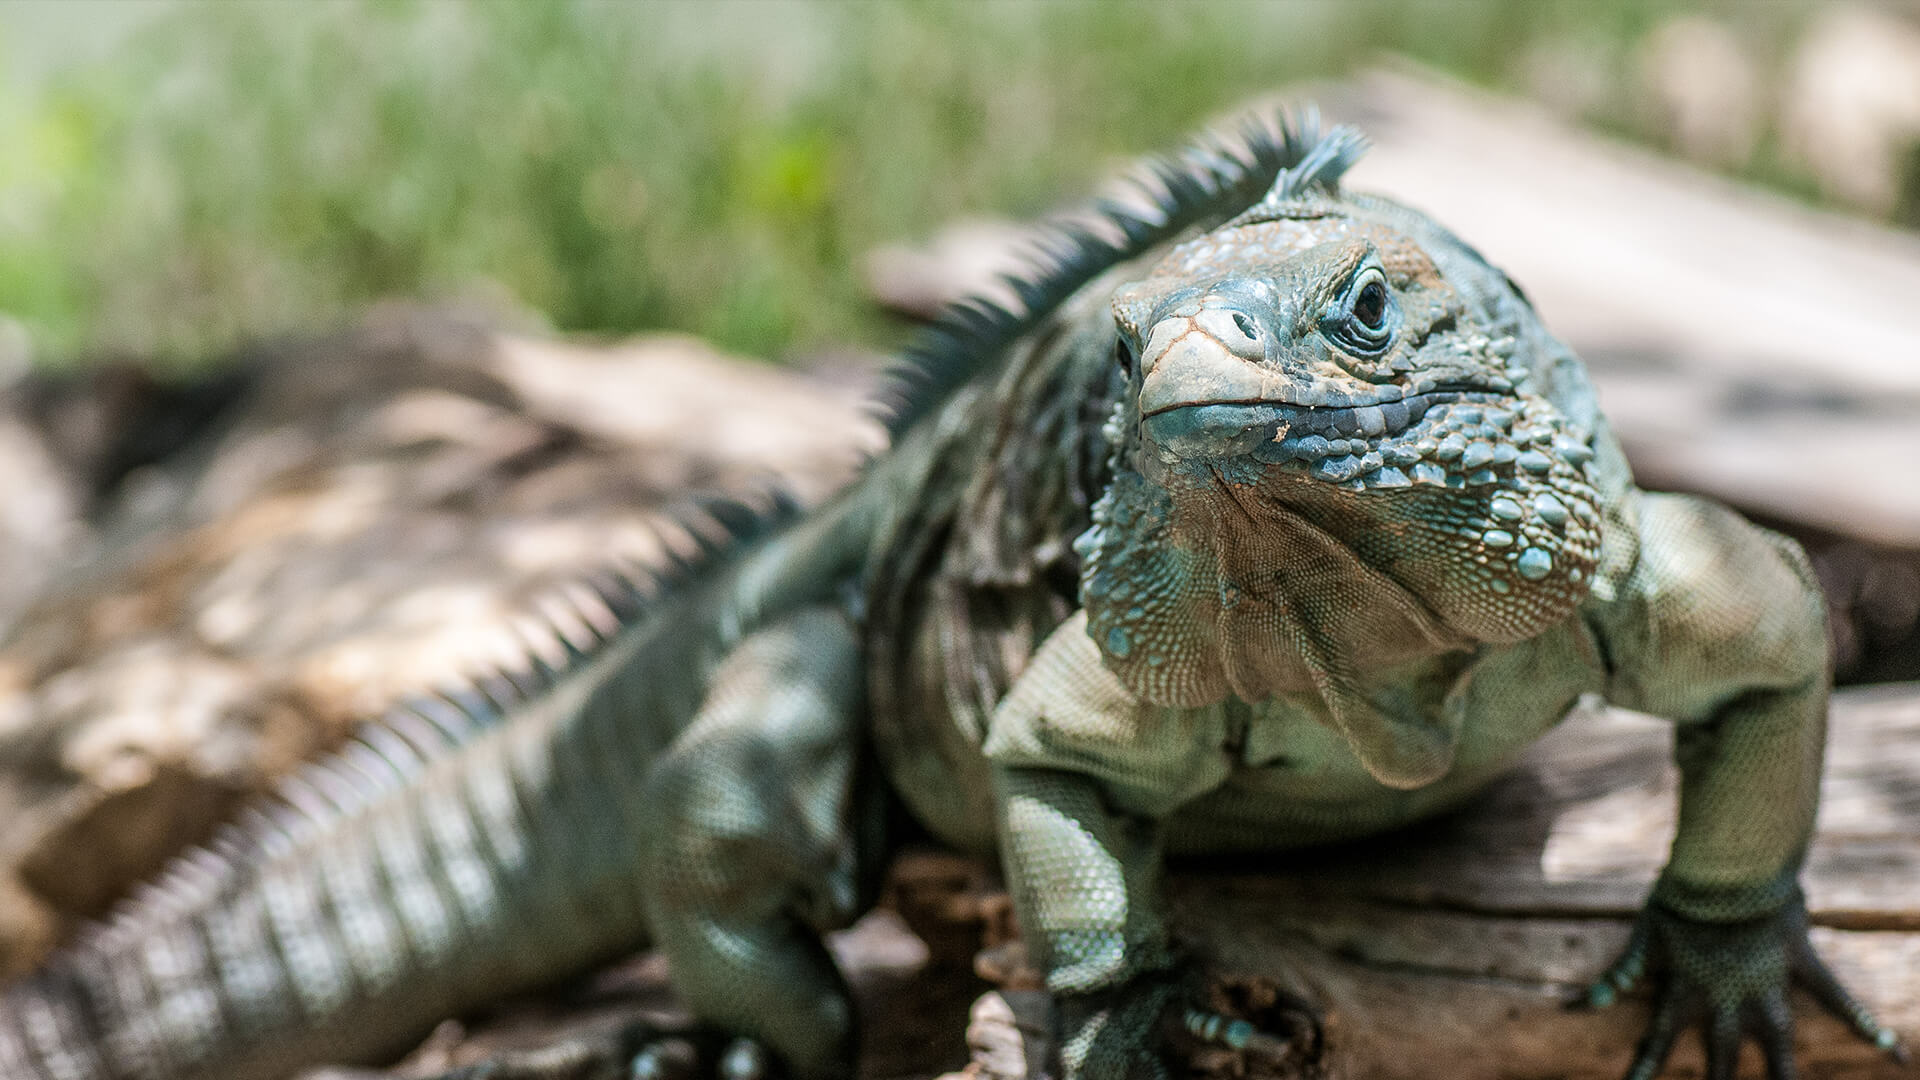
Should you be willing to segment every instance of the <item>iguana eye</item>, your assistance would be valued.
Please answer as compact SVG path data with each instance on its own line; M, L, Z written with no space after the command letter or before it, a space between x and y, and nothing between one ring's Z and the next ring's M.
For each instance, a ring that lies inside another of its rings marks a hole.
M1375 264L1363 268L1355 277L1328 315L1325 326L1328 335L1343 348L1362 355L1374 355L1384 351L1391 342L1395 319L1395 304L1383 270Z
M1361 289L1355 301L1353 312L1361 327L1369 331L1382 332L1385 328L1386 304L1385 284L1378 280L1369 280Z

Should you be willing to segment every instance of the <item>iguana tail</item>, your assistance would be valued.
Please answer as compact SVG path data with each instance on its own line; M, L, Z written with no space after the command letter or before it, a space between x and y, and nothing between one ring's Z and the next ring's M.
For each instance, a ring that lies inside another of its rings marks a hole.
M301 770L55 955L42 969L0 997L0 1079L275 1078L318 1060L362 1060L397 1049L440 1018L605 960L646 940L632 869L651 811L636 799L645 770L698 705L702 673L762 606L781 607L779 566L795 556L754 537L797 516L783 504L759 512L716 502L687 515L688 532L726 537L721 546L746 553L728 569L696 573L711 551L644 583L602 584L556 622L554 640L570 652L444 695L416 699L365 726L343 750ZM757 568L762 585L742 587L739 576ZM839 567L793 567L805 574Z

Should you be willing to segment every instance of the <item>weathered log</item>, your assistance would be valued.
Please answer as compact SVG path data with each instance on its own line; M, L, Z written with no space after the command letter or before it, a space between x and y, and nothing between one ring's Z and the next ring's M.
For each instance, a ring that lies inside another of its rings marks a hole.
M1676 776L1670 757L1671 726L1649 717L1598 707L1578 712L1534 747L1517 768L1456 814L1370 841L1235 863L1212 861L1175 866L1168 885L1177 934L1213 979L1219 1003L1278 998L1250 1015L1290 1028L1300 1051L1276 1070L1220 1053L1201 1054L1191 1075L1216 1080L1320 1076L1374 1080L1516 1080L1539 1077L1610 1080L1622 1074L1647 1014L1644 992L1600 1012L1565 1007L1614 958L1664 857L1673 829ZM902 856L894 870L889 907L833 942L866 1020L861 1076L874 1080L905 1080L953 1067L972 1043L973 1080L1038 1080L1015 1067L1045 1062L1046 1003L1023 968L993 867L961 856L921 849ZM1910 1044L1920 1043L1920 684L1844 691L1836 696L1819 825L1804 879L1818 947L1844 981ZM353 1075L407 1077L636 1018L678 1023L659 958L646 956L588 982L569 1008L549 997L510 1004L469 1030L448 1028L393 1072ZM1804 1077L1867 1080L1914 1075L1869 1048L1800 993L1796 1050ZM1666 1076L1699 1076L1703 1065L1695 1042L1684 1039ZM1006 986L966 1006L985 987L968 959ZM1757 1052L1748 1049L1742 1076L1764 1075Z

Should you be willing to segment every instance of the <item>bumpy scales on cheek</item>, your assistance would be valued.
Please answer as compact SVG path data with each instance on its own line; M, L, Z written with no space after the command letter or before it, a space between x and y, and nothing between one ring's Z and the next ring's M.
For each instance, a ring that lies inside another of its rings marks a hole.
M1435 409L1411 445L1396 442L1387 451L1409 461L1409 480L1376 487L1365 503L1327 513L1358 560L1414 595L1461 636L1487 642L1520 641L1565 618L1584 597L1603 540L1596 493L1585 472L1593 452L1558 423L1550 405L1532 398L1520 412L1468 404ZM1246 602L1259 573L1235 552L1216 552L1206 538L1176 530L1172 496L1135 473L1122 473L1094 510L1093 528L1081 537L1082 597L1097 641L1117 667L1139 670L1155 701L1200 703L1222 682L1179 669L1199 663L1213 642L1212 611L1229 614Z
M1568 616L1585 596L1602 541L1598 496L1585 470L1594 456L1582 432L1574 430L1546 400L1523 394L1496 406L1458 402L1429 411L1423 422L1385 448L1409 477L1405 488L1376 483L1363 493L1352 487L1357 504L1330 516L1357 518L1343 534L1357 555L1402 583L1451 626L1477 641L1506 642L1527 639Z

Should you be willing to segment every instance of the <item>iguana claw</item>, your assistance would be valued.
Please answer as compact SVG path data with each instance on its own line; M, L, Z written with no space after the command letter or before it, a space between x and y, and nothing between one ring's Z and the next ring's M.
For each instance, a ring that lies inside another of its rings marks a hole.
M1190 1035L1202 1042L1276 1061L1285 1060L1292 1048L1292 1041L1260 1030L1247 1020L1228 1017L1212 1011L1189 1008L1184 1011L1181 1027Z
M1152 980L1115 993L1061 1001L1062 1037L1060 1052L1067 1080L1164 1080L1172 1075L1163 1053L1200 1046L1233 1051L1275 1067L1286 1065L1297 1052L1293 1041L1262 1030L1252 1022L1190 1004L1182 987L1173 981Z
M1714 1080L1733 1077L1743 1036L1751 1033L1761 1048L1771 1080L1790 1080L1797 1074L1793 1057L1793 1015L1786 996L1791 983L1798 982L1832 1013L1848 1023L1862 1038L1903 1062L1906 1054L1892 1031L1883 1027L1841 984L1812 948L1803 898L1797 893L1773 914L1738 922L1714 923L1683 916L1652 899L1644 908L1619 959L1586 990L1584 1004L1597 1008L1613 1004L1621 993L1634 989L1654 966L1662 969L1652 1015L1626 1075L1627 1080L1651 1080L1662 1070L1681 1031L1697 1023L1703 1025L1707 1078Z

